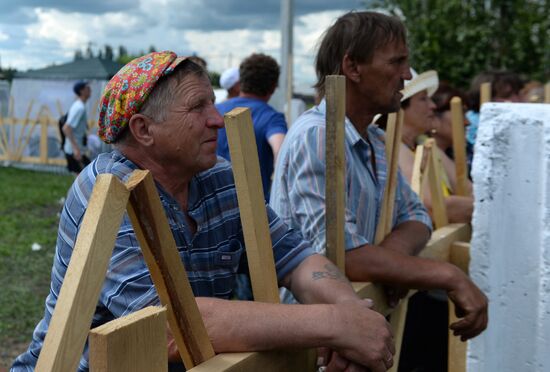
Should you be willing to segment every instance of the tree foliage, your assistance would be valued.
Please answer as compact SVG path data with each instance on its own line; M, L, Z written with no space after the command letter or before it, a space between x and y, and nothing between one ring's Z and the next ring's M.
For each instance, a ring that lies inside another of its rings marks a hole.
M460 87L467 87L472 77L483 71L507 69L518 73L526 78L544 81L550 77L550 0L375 0L364 2L370 8L383 8L402 19L408 28L411 57L411 65L419 72L435 68L442 79L447 80Z

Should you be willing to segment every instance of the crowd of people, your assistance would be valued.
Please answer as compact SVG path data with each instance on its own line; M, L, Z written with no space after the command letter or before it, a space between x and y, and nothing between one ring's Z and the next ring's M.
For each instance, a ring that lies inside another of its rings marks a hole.
M168 220L215 352L324 347L331 351L318 361L330 371L385 371L393 365L395 345L387 319L371 309L372 301L358 298L348 280L382 283L390 305L395 307L409 289L438 290L455 304L461 319L449 326L463 342L480 334L488 325L488 299L463 271L452 264L418 257L433 232L429 194L421 201L409 185L415 148L424 136L432 136L441 150L445 172L446 205L451 222L469 222L472 216L473 198L453 195L455 185L449 99L461 96L469 109L464 119L470 155L478 122L479 106L473 105L481 82L492 81L493 100L519 101L523 97L532 97L515 74L499 72L487 73L476 79L472 99L447 83L440 83L435 70L417 74L410 66L405 26L397 18L373 12L350 12L340 17L323 35L316 58L318 104L299 117L289 128L284 116L268 104L279 80L279 67L272 57L255 53L221 75L220 84L229 92L227 101L216 103L204 60L176 56L173 52L154 52L131 61L114 76L104 90L99 109L99 137L113 146L113 151L99 155L84 168L80 124L86 117L82 108L90 89L84 83L74 87L79 100L71 109L63 131L67 135L66 152L77 178L69 191L62 213L52 272L52 280L43 318L36 327L29 349L15 360L11 371L32 371L37 362L86 208L98 174L111 173L125 182L134 169L148 169L153 175ZM222 115L236 107L251 108L277 275L283 304L253 303L247 273L244 239ZM346 76L345 152L346 156L345 255L346 276L325 257L325 125L326 111L325 90L326 76L337 74ZM145 307L160 303L128 216L124 217L91 326L92 328ZM384 126L374 123L376 116L395 112L403 108L404 125L392 230L379 245L374 241L387 179ZM170 354L170 371L185 370L176 351ZM89 370L87 344L79 362L79 371Z

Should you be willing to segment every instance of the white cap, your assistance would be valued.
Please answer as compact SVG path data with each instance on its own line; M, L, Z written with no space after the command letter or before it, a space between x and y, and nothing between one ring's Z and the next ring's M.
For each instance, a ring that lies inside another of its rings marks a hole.
M239 70L237 67L233 67L226 70L221 74L220 79L220 86L225 89L228 90L232 88L239 80Z
M422 91L426 90L428 95L430 97L434 94L437 89L439 85L438 73L434 70L430 70L417 75L415 70L411 68L412 80L406 80L404 84L404 89L400 92L404 95L400 100L403 101Z

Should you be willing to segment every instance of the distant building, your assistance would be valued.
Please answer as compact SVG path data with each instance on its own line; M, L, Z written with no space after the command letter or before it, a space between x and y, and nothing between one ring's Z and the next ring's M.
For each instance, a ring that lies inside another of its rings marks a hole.
M58 101L62 112L66 112L75 98L72 87L77 80L87 80L92 90L92 95L87 104L89 118L97 118L96 107L103 89L112 76L114 76L123 65L111 60L95 58L76 60L65 64L50 66L45 68L16 73L12 83L11 94L14 100L14 112L17 117L25 116L30 100L34 100L34 107L31 113L31 117L35 117L41 106L46 105L55 117L59 116Z

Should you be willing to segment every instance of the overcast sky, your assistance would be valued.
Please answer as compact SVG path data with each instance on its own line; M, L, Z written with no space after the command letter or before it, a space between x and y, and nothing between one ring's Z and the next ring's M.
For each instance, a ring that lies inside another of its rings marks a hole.
M116 51L119 45L123 45L132 53L147 51L152 44L159 50L169 49L181 54L198 54L206 59L211 70L220 72L231 66L237 66L242 58L254 52L262 52L272 55L279 60L281 39L280 32L280 0L96 0L92 1L62 0L0 0L0 62L2 67L14 67L20 70L34 69L71 61L77 48L84 50L90 41L95 50L109 43ZM324 30L340 15L349 10L365 8L362 0L294 0L295 15L294 22L295 84L297 88L314 84L313 60L317 40Z

